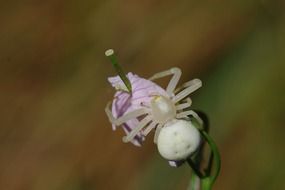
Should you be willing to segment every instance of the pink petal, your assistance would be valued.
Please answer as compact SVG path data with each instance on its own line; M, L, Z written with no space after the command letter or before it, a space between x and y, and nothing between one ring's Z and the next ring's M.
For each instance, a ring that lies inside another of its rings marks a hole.
M125 91L116 91L112 105L112 112L115 118L122 116L127 113L133 111L137 109L142 108L142 104L145 105L150 105L150 102L154 95L162 95L168 97L170 97L165 90L153 82L149 80L140 77L129 72L127 75L131 83L132 87L132 93L130 94ZM123 126L125 132L128 133L134 128L138 125L139 120L135 118L126 122ZM123 80L118 76L108 78L108 82L109 81L113 87L124 86ZM137 145L141 145L142 141L144 140L144 136L140 133L139 133L132 142L133 144ZM114 131L117 127L113 125Z

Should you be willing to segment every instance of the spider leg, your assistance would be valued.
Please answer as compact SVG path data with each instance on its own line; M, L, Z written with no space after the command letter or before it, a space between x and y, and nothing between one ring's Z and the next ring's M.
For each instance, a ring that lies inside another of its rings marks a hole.
M194 79L188 82L183 85L182 86L182 87L186 87L186 88L177 94L176 95L173 99L174 102L176 103L188 96L190 94L195 91L202 86L202 83L200 79Z
M147 126L143 132L143 135L146 136L147 136L152 129L156 127L155 126L158 124L155 122L150 123L148 126Z
M130 133L123 137L123 142L128 142L132 140L143 128L144 127L152 120L152 117L149 115L148 115L143 119L142 119L136 127L132 129L132 131Z
M203 121L199 116L197 113L192 110L187 110L189 111L185 111L177 114L176 117L179 119L184 118L188 118L188 115L190 115L194 117L198 122L200 126L203 126Z
M191 106L192 102L190 98L188 98L190 97L186 98L186 102L184 103L183 103L176 105L176 109L177 111L182 110L186 108L189 108Z
M156 129L154 137L154 143L157 144L157 141L160 131L162 127L162 126L163 125L159 124Z
M154 74L153 76L148 79L150 80L154 80L156 79L165 77L169 75L173 75L166 89L166 92L171 96L173 96L174 90L176 87L180 78L182 73L180 69L175 67L174 68Z
M140 116L148 113L148 111L144 108L142 108L129 112L126 114L118 118L115 118L112 113L110 109L110 105L111 103L109 102L106 107L105 110L106 113L111 123L117 126L121 125L122 124L131 119L136 118Z

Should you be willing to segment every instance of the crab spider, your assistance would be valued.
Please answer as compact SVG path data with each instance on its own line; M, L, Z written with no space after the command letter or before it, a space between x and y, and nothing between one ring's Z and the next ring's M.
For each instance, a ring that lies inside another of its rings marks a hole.
M137 126L130 131L127 135L123 137L123 142L128 142L134 139L137 134L141 132L145 137L155 128L154 142L157 143L159 151L163 157L169 160L175 160L184 159L198 148L200 141L199 131L193 126L191 122L186 120L190 114L192 116L202 125L202 121L198 115L193 111L188 109L191 105L192 101L188 96L202 86L202 82L198 79L194 79L185 83L180 87L176 89L178 83L182 73L179 68L171 68L171 69L157 73L148 79L151 81L171 75L173 75L166 89L167 96L158 94L153 95L149 106L143 106L136 110L129 112L118 118L114 117L110 109L110 103L106 106L105 111L111 123L117 126L121 125L131 119L143 117L139 122ZM169 145L169 138L176 139L173 145L171 141ZM172 147L169 151L169 146Z

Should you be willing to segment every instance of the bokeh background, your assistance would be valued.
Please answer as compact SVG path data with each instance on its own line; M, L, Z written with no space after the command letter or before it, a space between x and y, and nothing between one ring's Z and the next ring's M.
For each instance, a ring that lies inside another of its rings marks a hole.
M0 190L107 190L111 189L124 190L178 190L186 189L190 178L190 169L186 165L179 168L171 168L159 155L150 135L142 148L137 148L130 144L124 144L121 140L124 133L120 130L113 132L104 111L105 104L112 99L114 91L107 82L107 77L115 75L113 68L104 55L104 51L109 48L115 49L119 60L124 68L146 78L157 72L176 66L183 70L182 83L194 78L202 79L204 86L193 95L193 108L203 110L209 115L211 122L211 133L220 148L222 157L222 170L214 189L225 190L247 189L252 190L278 190L285 189L284 177L285 144L284 140L285 84L285 6L284 0L181 0L177 1L161 0L81 0L53 0L43 1L31 0L19 1L15 0L0 2ZM167 81L160 81L164 86Z

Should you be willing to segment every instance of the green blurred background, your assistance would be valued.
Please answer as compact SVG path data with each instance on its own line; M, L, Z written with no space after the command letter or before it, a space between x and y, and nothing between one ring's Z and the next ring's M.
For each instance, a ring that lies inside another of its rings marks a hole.
M106 79L115 73L110 63L104 56L104 51L110 47L118 52L118 58L126 71L131 71L147 78L157 72L176 66L183 70L182 83L194 78L201 78L205 86L193 95L193 108L202 110L209 114L211 122L211 133L220 148L222 157L222 170L214 189L219 190L269 190L284 190L285 165L284 118L285 105L285 3L281 0L205 0L197 1L143 0L89 0L7 1L2 0L0 6L0 190L106 190L110 189L125 190L186 190L190 177L190 170L186 165L179 168L170 168L165 160L160 157L150 135L142 148L137 148L130 144L124 144L121 140L124 133L120 130L113 132L104 111L107 101L111 100L114 92Z

